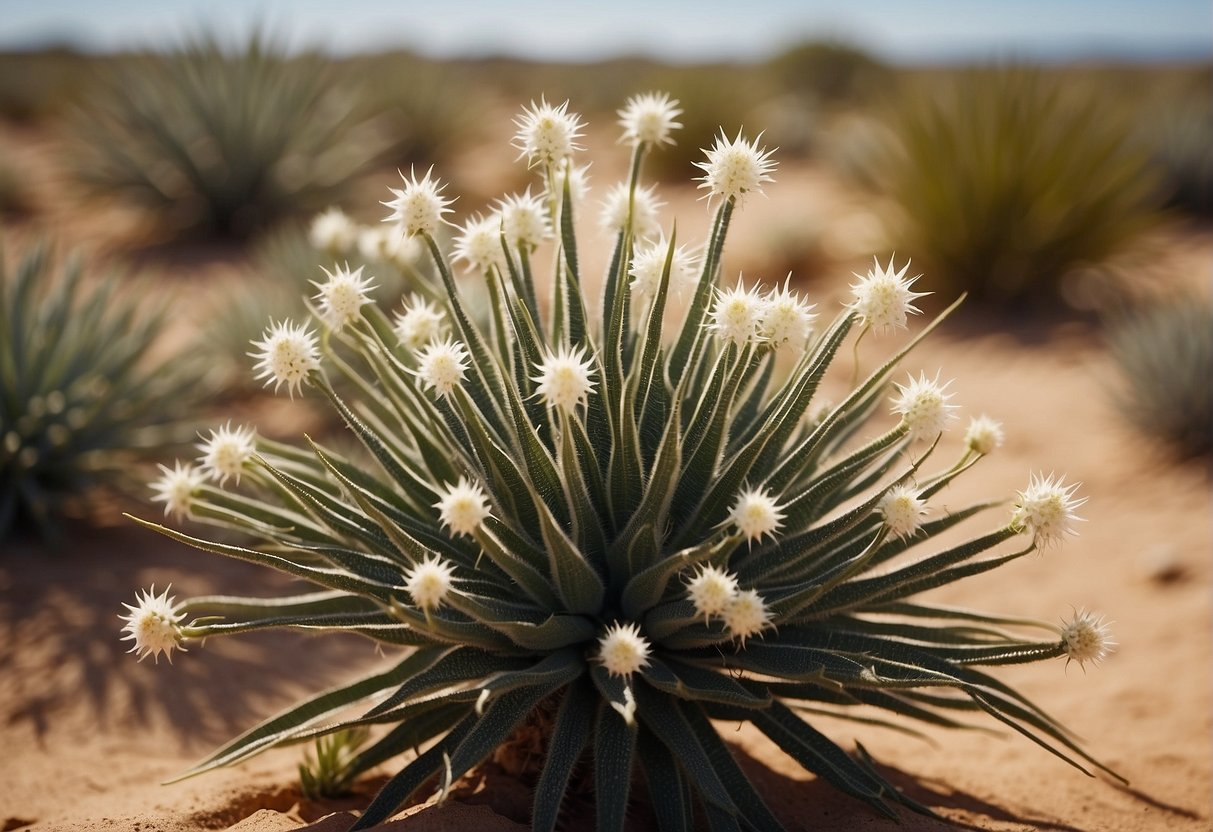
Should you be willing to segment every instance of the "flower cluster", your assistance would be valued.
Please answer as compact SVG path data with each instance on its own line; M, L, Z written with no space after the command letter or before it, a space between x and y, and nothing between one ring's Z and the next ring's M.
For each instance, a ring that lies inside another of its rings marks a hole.
M714 725L747 721L808 768L888 814L892 803L918 809L872 767L856 761L805 721L816 713L850 716L855 705L884 708L903 718L952 725L978 707L1080 766L1097 765L1062 728L982 667L1051 659L1097 664L1113 647L1103 619L1082 612L1061 628L936 606L928 590L994 569L1073 534L1083 500L1062 478L1036 476L992 528L973 530L994 504L948 505L934 496L1003 443L1002 427L984 415L972 420L962 442L944 435L958 418L950 383L920 371L895 384L899 363L943 318L933 321L832 403L820 400L820 384L848 343L856 359L864 333L903 330L917 311L907 267L874 267L828 324L788 277L771 284L722 276L722 247L743 199L774 181L775 161L757 138L719 136L700 164L714 217L708 239L688 244L661 229L657 192L641 182L644 159L671 141L681 111L667 95L632 98L618 115L632 159L628 181L610 188L601 220L614 239L599 306L587 302L572 220L588 203L585 170L572 164L585 126L578 115L540 98L517 117L514 144L539 183L463 220L448 251L438 232L454 209L433 169L393 190L387 219L429 256L415 291L392 319L370 300L375 286L356 269L326 271L313 309L326 334L320 341L304 323L273 322L252 353L258 376L293 395L305 387L329 401L361 446L353 456L316 443L299 450L227 424L199 446L201 466L165 467L154 496L174 518L236 528L254 540L249 545L212 541L155 523L144 524L185 543L280 569L315 585L315 591L282 599L143 596L124 619L137 653L156 656L210 635L278 626L355 631L401 651L394 666L302 703L225 747L195 770L236 763L269 746L362 724L395 725L348 762L345 780L404 751L416 749L357 825L377 824L426 782L457 780L540 713L551 727L531 821L535 829L555 829L562 795L584 747L593 755L600 828L621 830L638 755L651 782L681 784L675 828L689 828L697 812L738 828L779 828L741 776ZM896 424L871 428L888 396ZM328 214L320 226L332 244L339 222ZM352 384L338 392L328 376L334 367ZM550 252L551 273L535 273ZM452 260L470 273L456 281Z

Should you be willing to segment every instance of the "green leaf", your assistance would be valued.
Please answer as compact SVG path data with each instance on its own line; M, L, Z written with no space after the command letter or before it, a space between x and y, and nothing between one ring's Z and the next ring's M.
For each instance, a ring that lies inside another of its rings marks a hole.
M590 737L599 700L587 678L572 684L564 696L548 743L545 763L535 790L531 822L533 832L555 832L560 808L573 772Z
M597 818L596 829L600 832L624 832L637 738L637 730L604 702L599 708L594 743L594 765Z
M706 561L725 562L743 538L736 533L719 538L710 538L702 543L679 551L673 554L633 576L626 585L622 597L622 607L626 616L633 619L639 618L646 611L657 605L664 597L670 581L678 574Z

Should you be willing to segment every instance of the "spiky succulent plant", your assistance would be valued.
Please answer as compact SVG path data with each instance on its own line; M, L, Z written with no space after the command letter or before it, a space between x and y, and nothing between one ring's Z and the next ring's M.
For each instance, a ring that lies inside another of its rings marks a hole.
M366 725L378 733L349 763L341 782L415 749L354 827L374 826L435 777L442 792L519 732L550 723L533 809L533 828L553 830L575 769L590 761L600 830L622 830L633 776L644 771L660 829L687 829L698 811L714 829L780 829L711 720L748 721L809 770L888 815L897 804L928 812L889 784L863 756L850 756L806 719L869 705L933 725L958 726L970 712L984 711L1081 768L1094 762L1050 716L981 668L1056 658L1098 662L1110 650L1107 629L1092 615L1059 627L934 605L917 597L932 588L998 567L1074 532L1076 486L1039 475L974 538L932 546L939 536L998 506L995 502L932 512L932 498L1002 441L998 423L976 418L952 462L930 464L955 416L947 386L922 374L891 391L895 368L934 323L865 375L835 405L820 404L817 387L845 344L905 327L915 297L904 269L879 267L855 286L856 300L818 331L811 306L788 286L721 288L721 250L738 203L770 181L776 163L755 141L721 135L702 164L715 218L682 314L674 312L672 274L686 271L687 250L664 238L638 239L626 214L606 272L600 320L587 309L573 221L577 200L568 175L581 124L564 108L542 102L523 114L515 142L544 180L542 197L505 200L489 223L471 220L454 244L477 279L458 283L435 235L449 204L433 176L409 177L387 205L429 251L442 282L433 292L450 325L422 347L401 339L389 319L369 302L335 328L276 322L257 347L257 366L268 383L326 396L379 464L369 469L314 443L306 449L260 440L243 454L240 492L188 478L170 508L199 520L240 529L258 541L244 547L145 522L146 526L192 546L275 568L314 584L317 591L286 598L207 597L185 600L171 610L176 643L273 627L354 632L401 650L392 665L294 706L225 745L190 773L236 763L270 747ZM531 264L540 238L552 238L551 299L542 309ZM644 154L669 134L659 130L635 141L628 189L635 194ZM466 312L465 294L484 289L491 300L489 325L481 329ZM127 626L142 654L164 646L159 617L144 651L133 610ZM862 435L890 396L896 423L876 435ZM358 385L356 403L334 393L329 367ZM324 354L338 340L357 352L357 365ZM643 273L655 244L665 257L655 280Z
M138 292L123 290L113 276L99 283L85 277L80 259L59 262L48 244L37 244L14 261L12 271L0 255L0 541L15 529L35 528L46 534L56 530L56 519L98 485L143 485L132 469L135 460L164 455L166 444L189 437L179 420L201 387L184 362L165 353L158 363L148 358L163 330L163 315L146 308Z

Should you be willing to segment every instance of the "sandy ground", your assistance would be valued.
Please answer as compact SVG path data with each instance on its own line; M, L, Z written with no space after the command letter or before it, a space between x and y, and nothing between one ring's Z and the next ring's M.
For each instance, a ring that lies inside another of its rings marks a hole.
M1213 757L1210 585L1212 541L1209 474L1198 465L1175 465L1120 424L1106 394L1112 367L1093 330L1079 324L1040 329L963 312L905 362L910 371L944 369L967 413L986 412L1005 421L1008 443L940 497L947 504L1023 488L1031 471L1065 472L1088 498L1081 535L1064 545L932 595L936 601L1055 620L1077 607L1094 608L1113 620L1120 651L1101 667L1083 670L1057 661L1000 673L1085 738L1089 751L1131 780L1128 787L1084 776L1017 735L932 731L929 742L850 723L821 723L839 742L861 741L895 783L954 823L980 830L1202 830L1210 827L1210 788ZM137 587L171 582L181 593L272 590L285 584L262 571L178 546L120 522L105 527L72 529L68 544L54 553L32 543L4 544L0 572L0 829L278 832L285 829L341 830L358 807L392 770L382 768L351 801L314 804L301 799L296 786L297 749L270 752L238 768L161 786L217 744L299 697L383 661L371 645L356 639L279 634L209 642L168 663L135 663L118 640L118 613ZM908 814L899 828L808 775L752 731L722 726L759 788L791 830L944 830L954 826ZM730 266L763 249L763 233L802 209L815 226L847 225L858 249L870 227L867 214L816 172L792 172L740 218ZM529 797L525 785L488 771L477 774L444 807L420 806L382 828L395 830L520 829ZM1186 237L1175 266L1208 279L1208 237ZM689 236L704 209L686 192L673 200ZM825 297L844 288L845 271L815 288ZM637 828L645 828L646 811L636 806Z

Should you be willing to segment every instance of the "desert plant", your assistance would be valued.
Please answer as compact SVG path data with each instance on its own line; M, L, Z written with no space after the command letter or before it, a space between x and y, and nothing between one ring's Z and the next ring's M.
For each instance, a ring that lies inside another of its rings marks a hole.
M1168 205L1199 217L1213 216L1213 147L1208 140L1213 131L1213 109L1206 90L1202 88L1199 93L1178 101L1171 101L1159 106L1142 121L1139 131L1140 140L1161 178Z
M352 118L359 108L358 89L335 83L331 69L318 54L288 55L260 35L254 35L238 53L225 49L211 36L200 36L170 54L137 57L118 63L78 115L69 161L82 183L103 194L119 194L147 208L161 224L173 231L244 236L283 217L318 210L339 196L385 145L372 121Z
M1110 347L1119 370L1119 381L1114 392L1115 400L1124 417L1144 434L1169 445L1181 458L1213 454L1213 305L1208 298L1182 292L1163 300L1150 302L1115 319L1107 331Z
M147 359L164 327L164 315L142 307L141 297L112 279L94 285L86 281L79 258L58 264L47 244L34 246L9 269L0 257L0 541L13 531L32 527L49 534L66 507L84 497L96 486L142 485L131 463L164 455L166 442L187 439L190 433L173 423L189 410L203 380L193 376L180 358L153 363Z
M1099 98L1076 91L1065 91L1038 72L1025 69L1001 69L967 73L900 95L890 111L885 146L871 155L869 176L896 209L888 221L896 250L911 254L945 292L967 291L980 301L1052 301L1058 297L1063 279L1075 269L1096 264L1124 250L1157 221L1158 187L1126 124L1112 116Z
M181 464L157 485L172 514L246 531L261 542L237 547L145 520L139 523L188 545L276 568L314 584L317 591L285 598L207 597L176 601L150 590L129 607L125 632L141 658L209 637L279 627L353 632L406 650L390 666L290 708L223 746L189 773L237 763L267 748L362 726L380 730L342 775L348 779L408 750L419 750L384 787L354 828L374 826L436 776L442 793L501 745L551 723L531 817L535 829L552 830L579 761L592 760L599 829L622 830L634 772L647 776L660 829L687 829L698 810L714 829L780 829L710 720L749 721L806 768L889 816L897 805L929 811L893 787L862 754L849 756L807 720L871 705L937 726L961 726L970 713L985 712L1080 768L1093 761L1050 716L981 667L1059 658L1097 663L1112 646L1100 618L1081 612L1063 627L933 605L918 593L1008 563L1070 535L1081 499L1059 478L1034 476L1013 505L976 536L922 556L920 549L998 504L982 502L925 517L933 497L1002 441L997 423L975 418L955 459L927 470L956 409L946 386L920 373L893 393L895 425L854 442L885 401L896 366L938 321L874 366L833 406L817 402L818 385L845 344L904 328L916 297L904 270L877 266L854 286L854 301L819 330L810 304L786 286L721 287L721 250L738 204L771 181L776 162L754 142L720 136L701 165L716 217L701 260L671 238L636 239L625 215L605 279L601 318L587 312L573 219L578 203L566 175L582 125L566 108L539 103L519 116L516 143L543 180L542 196L509 198L488 220L471 219L455 238L456 258L483 280L492 314L487 328L473 322L436 234L450 203L432 176L408 178L387 204L434 259L450 334L410 339L372 304L355 275L337 274L321 290L319 339L305 323L277 320L254 347L259 377L294 394L307 390L328 398L379 465L354 465L319 444L297 448L226 430L203 451L204 470ZM650 95L624 109L625 137L634 148L628 189L635 193L645 155L669 138L675 101ZM540 305L532 260L550 239L553 257L548 303ZM360 386L356 403L335 394L326 364ZM340 340L356 352L360 362L335 361L324 346ZM666 314L675 290L687 292L685 315ZM239 476L241 491L220 487Z

